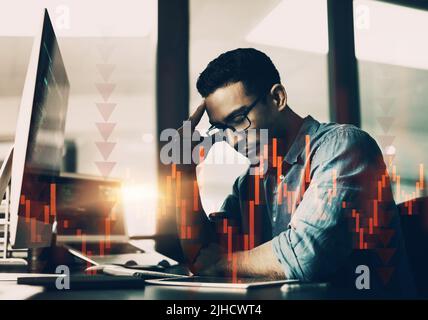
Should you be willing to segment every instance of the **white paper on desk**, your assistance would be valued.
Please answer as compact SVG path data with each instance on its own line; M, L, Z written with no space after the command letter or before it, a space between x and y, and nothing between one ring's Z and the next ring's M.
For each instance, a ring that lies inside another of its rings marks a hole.
M305 283L301 282L303 283L297 283L285 284L281 287L281 291L286 292L296 291L306 289L320 289L327 288L329 287L329 283L325 282L315 283Z
M27 273L0 273L0 281L17 281L18 278L29 277L58 277L62 275L60 274L47 274Z
M31 298L32 296L44 291L44 288L39 286L19 285L15 283L9 282L2 282L0 285L0 300L19 300Z
M100 266L99 265L98 270L102 269L103 273L115 276L135 276L135 274L139 273L146 276L150 277L165 278L180 278L184 277L183 275L154 271L145 270L141 269L131 269L120 266L112 265L103 265L105 266ZM94 268L88 268L87 270L93 269L94 271ZM95 267L96 271L97 267Z

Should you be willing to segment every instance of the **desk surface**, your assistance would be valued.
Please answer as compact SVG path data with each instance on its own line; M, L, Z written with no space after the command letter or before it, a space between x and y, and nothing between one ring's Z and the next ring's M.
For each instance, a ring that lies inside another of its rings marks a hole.
M143 288L139 289L85 290L46 290L42 287L18 285L15 281L2 281L0 284L0 299L34 299L38 300L57 299L63 299L106 300L110 299L127 300L203 300L285 300L305 299L346 299L353 298L354 296L339 290L330 288L324 284L297 284L287 285L286 291L279 286L263 288L255 288L246 290L240 289L232 289L210 288L186 287L163 286L157 285L147 285Z

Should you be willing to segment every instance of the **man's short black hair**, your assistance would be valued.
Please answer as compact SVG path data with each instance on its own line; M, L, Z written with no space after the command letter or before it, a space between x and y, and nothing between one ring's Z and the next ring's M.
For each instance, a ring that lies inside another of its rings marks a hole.
M246 94L258 96L268 93L271 88L274 84L280 83L280 76L278 71L269 57L262 52L253 48L239 48L224 53L212 60L200 75L197 81L197 89L202 96L206 97L218 89L237 82L242 82L245 88Z

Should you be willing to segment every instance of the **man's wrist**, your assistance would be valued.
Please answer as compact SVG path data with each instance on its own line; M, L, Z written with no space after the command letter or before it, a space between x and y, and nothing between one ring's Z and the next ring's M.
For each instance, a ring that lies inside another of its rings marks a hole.
M226 276L231 277L234 270L233 271L235 265L236 270L234 271L238 273L242 273L242 270L244 262L243 260L244 258L243 252L241 252L237 251L237 252L232 253L232 257L233 258L229 259L228 254L223 254L216 264L216 270L217 268L219 274L223 276Z

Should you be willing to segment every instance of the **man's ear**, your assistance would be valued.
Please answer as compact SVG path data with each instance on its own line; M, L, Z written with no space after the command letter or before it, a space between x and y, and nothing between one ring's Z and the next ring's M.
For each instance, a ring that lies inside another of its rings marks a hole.
M278 111L282 111L287 105L287 94L285 88L282 84L276 84L272 86L270 93L272 97L274 102L278 109Z

